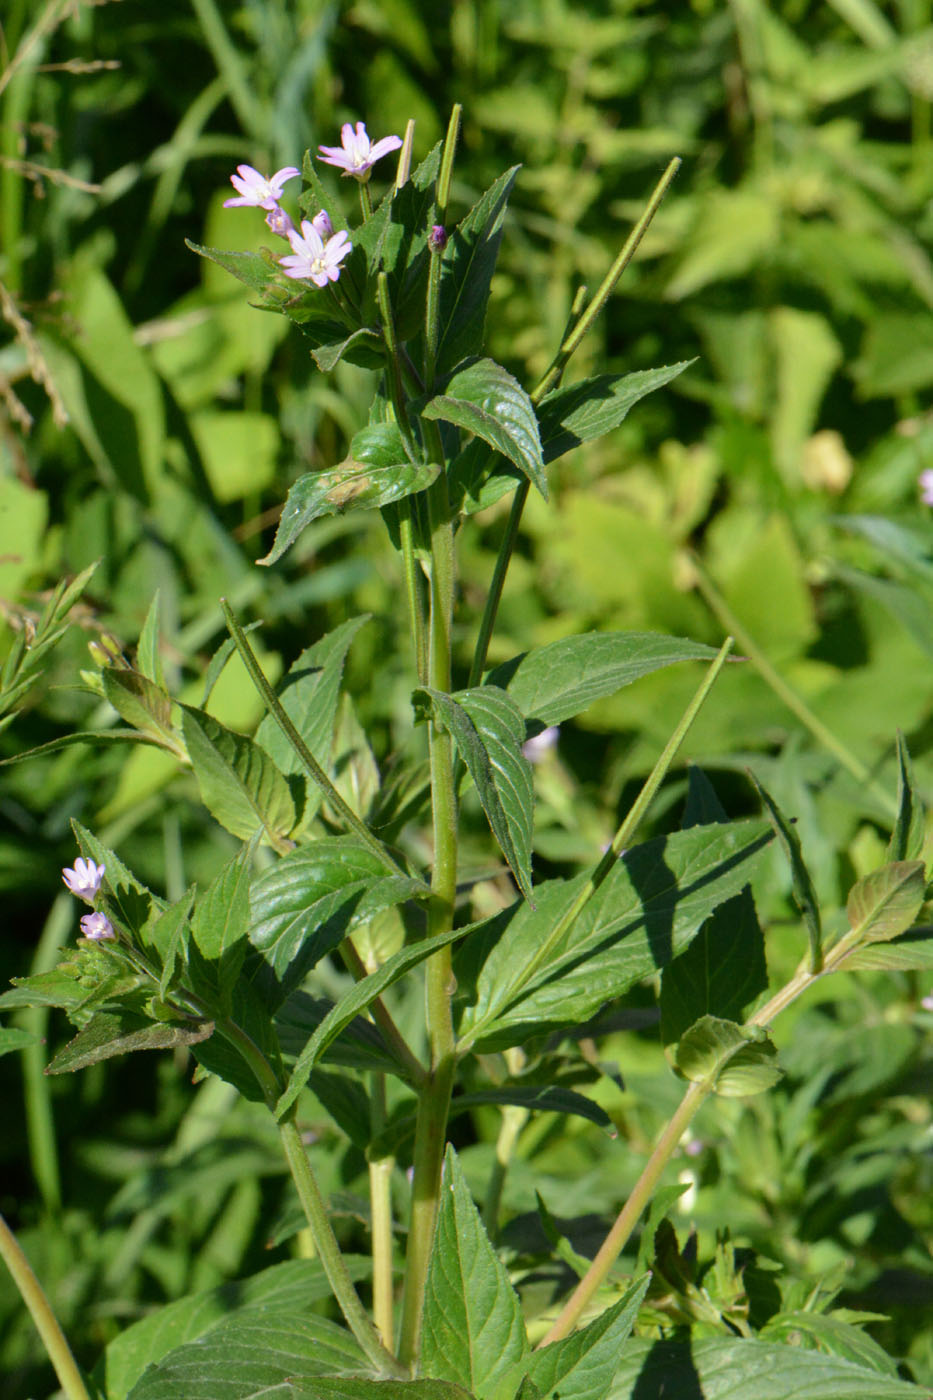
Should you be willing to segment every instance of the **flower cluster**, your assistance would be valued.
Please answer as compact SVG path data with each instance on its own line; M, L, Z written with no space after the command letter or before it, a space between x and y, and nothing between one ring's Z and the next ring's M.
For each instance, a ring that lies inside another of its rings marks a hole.
M339 279L343 259L352 251L352 244L345 230L335 234L328 213L323 209L310 220L301 220L300 229L296 228L290 216L280 205L285 185L300 174L298 167L284 167L267 177L250 165L240 164L230 179L237 193L224 201L224 207L252 207L266 210L266 223L272 232L288 241L293 252L278 260L285 274L294 280L310 281L320 288ZM319 147L320 159L326 163L340 167L344 173L364 182L369 179L372 166L383 156L403 145L401 138L395 135L385 137L373 144L367 134L364 122L357 122L355 130L349 122L342 127L342 147Z
M98 865L93 861L78 857L74 866L62 870L63 881L70 892L88 904L93 904L100 891L106 867L102 864ZM102 912L96 911L82 916L80 923L82 935L93 942L116 938L115 931L108 917Z

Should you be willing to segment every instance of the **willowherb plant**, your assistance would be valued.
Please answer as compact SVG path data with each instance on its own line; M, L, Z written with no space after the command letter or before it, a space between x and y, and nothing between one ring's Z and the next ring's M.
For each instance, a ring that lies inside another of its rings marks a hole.
M340 676L359 619L311 643L273 690L233 609L223 604L231 639L211 664L208 689L235 648L268 709L252 737L227 730L203 708L172 700L159 663L157 605L151 611L133 664L104 664L94 682L136 736L191 766L207 810L243 847L209 885L170 903L146 887L87 829L75 827L81 855L63 877L73 894L94 906L56 972L21 982L0 1005L58 1004L80 1029L48 1068L62 1074L132 1050L187 1046L201 1068L265 1105L275 1123L317 1255L269 1270L225 1321L199 1329L175 1314L162 1330L134 1331L132 1381L112 1393L104 1364L96 1389L81 1376L12 1236L3 1228L2 1250L34 1314L69 1400L241 1400L261 1396L403 1400L621 1400L622 1396L717 1394L715 1375L725 1367L732 1397L755 1397L783 1366L788 1384L768 1395L916 1396L914 1386L846 1359L759 1342L736 1304L698 1355L650 1344L666 1312L655 1295L648 1339L632 1336L654 1272L696 1318L714 1306L696 1283L671 1284L671 1239L654 1255L670 1196L658 1195L636 1273L619 1260L701 1103L711 1097L762 1093L781 1075L768 1027L809 986L839 969L910 967L925 938L913 929L925 899L923 817L904 744L899 741L899 792L887 863L852 889L845 919L828 938L794 828L762 788L763 819L727 821L706 779L693 774L681 831L638 843L638 827L730 652L656 634L604 633L565 637L489 669L486 662L506 572L529 490L547 497L547 464L619 425L636 401L675 378L684 365L561 384L569 361L624 270L676 170L674 161L593 299L581 294L549 370L530 393L483 351L487 306L514 170L506 171L458 222L448 206L460 111L455 109L445 140L411 172L411 132L371 142L361 122L320 157L357 181L362 219L352 227L305 156L298 226L279 202L299 170L238 168L229 205L256 209L291 253L199 251L244 281L260 306L295 321L322 372L344 359L380 370L369 418L341 463L299 479L289 493L265 566L274 565L316 518L339 511L380 509L398 558L411 631L410 779L388 781L370 806L348 800L331 765ZM566 1042L600 1035L598 1016L639 983L658 988L663 1039L684 1091L620 1214L591 1260L572 1253L541 1202L543 1228L579 1281L543 1314L528 1316L495 1243L503 1185L518 1137L535 1111L576 1114L607 1127L607 1114L580 1090L588 1065L568 1074ZM562 722L658 667L708 662L694 698L612 841L579 876L535 882L532 864L534 765ZM319 1089L337 1123L367 1150L372 1248L365 1304L336 1236L301 1133L305 1089ZM474 513L510 494L513 502L465 684L453 687L451 645L457 605L456 535ZM769 989L762 933L748 886L774 837L786 850L808 949L790 981ZM491 915L476 911L459 859L459 806L471 787L515 886L511 902ZM502 1122L482 1220L447 1132L452 1115L479 1103L499 1106ZM399 910L403 944L385 954L366 931L386 910ZM374 164L401 146L395 184L374 207L369 186ZM338 956L353 982L329 1001L316 971ZM308 1311L325 1278L346 1325ZM422 985L423 1018L395 993L416 978ZM741 1291L740 1271L725 1241L716 1265ZM854 1322L838 1317L834 1336L862 1337ZM400 1288L395 1240L399 1223L406 1232Z

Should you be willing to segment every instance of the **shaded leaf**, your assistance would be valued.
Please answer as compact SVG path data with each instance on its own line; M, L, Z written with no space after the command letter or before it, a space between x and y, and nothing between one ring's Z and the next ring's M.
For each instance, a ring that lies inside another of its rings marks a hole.
M629 1337L651 1277L647 1276L630 1286L620 1301L605 1311L586 1327L555 1343L535 1351L530 1358L529 1373L544 1400L604 1400L617 1370L622 1350Z
M772 1086L782 1075L776 1061L777 1052L763 1027L739 1025L707 1014L680 1036L676 1054L677 1070L688 1080L706 1085L716 1093L725 1097L738 1097L759 1093Z
M607 374L587 379L551 392L544 397L537 408L544 461L548 463L585 442L595 439L619 426L632 406L642 398L673 380L695 361L690 360L663 367L621 375Z
M166 1021L152 1021L141 1015L122 1010L118 1012L97 1012L87 1025L50 1061L46 1073L53 1074L75 1071L112 1057L138 1050L161 1049L192 1045L211 1036L214 1029L213 1022L188 1020Z
M812 879L803 857L800 841L791 823L785 816L774 799L754 775L750 774L752 780L770 818L776 834L790 866L792 878L792 895L806 927L810 946L811 968L818 970L822 964L822 935L820 910Z
M887 850L888 859L894 862L916 859L920 857L925 837L925 804L916 786L910 756L904 736L898 730L897 739L898 777L897 816Z
M481 197L465 217L450 233L442 264L439 299L439 323L442 328L437 351L437 370L442 374L452 369L466 357L480 353L483 347L485 320L490 287L496 264L508 199L518 171L517 165L503 173Z
M251 842L219 871L197 902L192 923L192 940L206 965L198 967L197 990L201 992L203 983L207 982L210 994L218 999L219 1008L228 1015L232 990L242 967L247 947L247 934L250 912L250 884L253 847Z
M422 417L451 423L483 440L515 465L538 489L547 500L547 485L537 420L531 400L516 379L500 365L489 359L481 359L457 370L439 385L439 390L420 410Z

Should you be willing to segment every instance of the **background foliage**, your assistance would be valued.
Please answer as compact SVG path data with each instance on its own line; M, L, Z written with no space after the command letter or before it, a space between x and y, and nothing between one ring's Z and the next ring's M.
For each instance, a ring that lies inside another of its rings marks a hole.
M362 609L373 615L347 652L342 782L373 791L408 715L404 623L379 521L364 514L320 520L275 569L260 569L286 487L303 472L336 463L365 419L372 379L352 364L323 377L283 319L253 311L233 280L183 246L259 247L255 219L220 207L238 160L274 170L361 116L378 135L416 118L416 159L440 137L452 99L466 109L454 199L464 209L505 166L521 163L494 288L492 354L529 385L548 364L580 281L595 285L667 159L680 153L686 164L611 306L575 362L574 375L696 360L604 442L566 456L550 475L556 510L530 499L492 660L589 628L661 630L716 645L735 620L807 708L794 713L756 666L729 667L688 742L732 817L757 810L748 764L793 815L821 896L831 906L878 860L895 783L894 727L906 732L921 788L930 789L933 528L916 480L933 462L933 265L933 18L928 0L694 4L459 1L450 6L305 0L35 6L11 0L2 23L8 64L0 91L0 593L5 649L39 615L47 589L101 559L86 595L0 741L5 757L68 731L112 729L118 718L96 689L87 643L132 652L157 586L172 687L199 705L206 660L225 634L219 596L262 627L263 665L274 680L308 643ZM812 1301L883 1315L868 1331L922 1383L933 1385L930 1028L922 974L851 979L823 1003L814 995L778 1029L786 1080L773 1092L699 1118L682 1169L657 1316L716 1336L741 1316L763 1335L832 1350ZM191 1090L183 1054L102 1065L64 1082L43 1080L44 1046L4 1058L3 1199L85 1363L124 1325L161 1301L218 1284L302 1249L277 1147L252 1106L212 1079ZM235 843L203 817L193 782L159 752L84 745L1 770L0 878L7 910L2 979L47 965L74 930L67 895L54 900L59 868L73 859L72 817L93 826L147 882L175 899L229 860ZM555 1280L534 1268L545 1248L532 1180L581 1251L622 1201L675 1090L653 1021L636 994L594 1054L592 1087L630 1153L582 1119L534 1118L504 1187L503 1235L527 1298L547 1298ZM598 852L683 708L696 678L672 667L592 707L537 764L536 874L572 870ZM339 1203L345 1240L361 1239L361 1152L322 1119L313 1164ZM15 1398L52 1386L6 1277L0 1277L1 1365ZM801 950L787 874L776 856L757 890L773 962L790 970ZM494 506L464 553L463 597L480 611L505 516ZM477 1189L487 1173L500 1113L486 1106L456 1124L462 1165ZM216 684L211 712L239 730L259 721L259 704L234 659ZM687 784L681 771L653 811L657 831L678 823ZM852 776L809 720L825 723L878 783ZM16 1022L60 1045L65 1025L32 1010ZM491 859L477 808L473 867ZM491 913L507 896L495 878L484 886ZM460 638L464 685L472 632Z

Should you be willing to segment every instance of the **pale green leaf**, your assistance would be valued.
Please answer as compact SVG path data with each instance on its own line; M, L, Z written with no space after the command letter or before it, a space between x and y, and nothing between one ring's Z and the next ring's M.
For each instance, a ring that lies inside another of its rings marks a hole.
M650 1281L649 1276L631 1285L621 1300L605 1311L586 1327L557 1342L533 1352L529 1367L529 1375L539 1390L542 1400L604 1400L617 1370L623 1346L627 1342Z
M204 712L189 706L183 706L183 732L203 801L217 821L229 831L244 840L250 839L261 829L274 845L279 845L295 823L295 808L288 785L264 750L248 738L229 730Z
M849 893L846 909L852 930L857 930L866 942L884 942L897 937L911 927L924 900L926 884L923 863L918 861L898 861L885 866L860 880Z
M782 1075L776 1061L776 1050L762 1027L743 1025L708 1015L701 1018L681 1036L676 1053L676 1066L685 1079L703 1084L723 1097L739 1097L758 1093L772 1086Z

